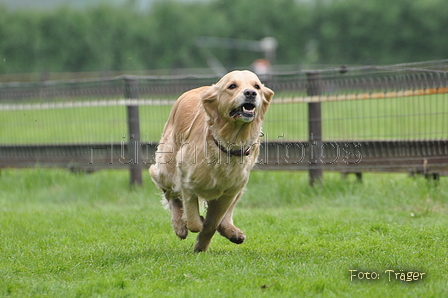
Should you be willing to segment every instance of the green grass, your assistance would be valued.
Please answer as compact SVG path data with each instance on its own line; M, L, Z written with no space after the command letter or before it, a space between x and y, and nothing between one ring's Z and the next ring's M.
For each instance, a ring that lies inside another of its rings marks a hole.
M345 140L412 139L448 139L448 102L444 94L438 95L407 97L391 99L328 102L322 103L323 135L325 140ZM93 107L89 108L72 108L45 110L0 111L0 144L59 143L98 143L119 142L127 136L126 107ZM269 140L308 140L307 104L272 104L264 122L263 130ZM143 141L158 141L170 110L171 106L140 106L140 128ZM281 101L281 97L273 99Z
M71 108L39 110L11 111L0 111L0 144L35 144L64 143L101 143L120 142L123 138L128 139L126 135L128 132L126 114L126 107L120 106L112 106L108 107L93 107ZM154 141L159 139L170 110L171 106L143 106L139 108L140 119L141 137L142 141Z
M178 240L171 229L168 212L159 203L160 195L145 174L144 187L129 191L127 171L103 171L90 174L73 174L66 171L37 169L23 170L3 169L0 176L0 296L13 297L375 297L443 297L448 295L448 244L447 240L448 212L448 182L443 178L438 184L400 174L365 174L363 184L355 182L354 176L342 181L338 174L325 173L323 186L308 187L307 174L298 172L253 172L247 189L235 213L235 223L249 235L247 241L239 246L216 234L207 253L193 254L194 233L183 241ZM406 282L387 278L385 270L425 272L422 281ZM380 273L380 280L350 280L350 269Z
M352 140L359 141L363 140L420 139L448 139L448 101L445 94L436 95L350 101L326 102L322 103L322 133L325 140ZM272 104L269 110L263 128L270 139L285 140L308 140L308 104ZM281 101L281 97L276 100Z

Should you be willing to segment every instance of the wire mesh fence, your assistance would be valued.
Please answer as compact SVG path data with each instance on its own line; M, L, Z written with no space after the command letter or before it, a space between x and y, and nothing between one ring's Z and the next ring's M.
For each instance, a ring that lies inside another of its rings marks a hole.
M373 66L353 68L345 67L311 71L297 71L285 73L275 73L261 78L265 84L277 93L266 117L263 128L265 135L257 169L288 169L307 170L311 168L356 172L368 170L381 171L403 171L444 174L448 166L448 60L436 61L379 67ZM215 83L220 78L205 76L124 76L109 78L28 83L0 83L0 166L29 166L42 165L87 168L125 167L137 160L127 157L130 146L138 140L138 153L141 157L141 166L149 165L172 104L180 94L190 89ZM139 136L137 140L129 130L128 107L138 107Z

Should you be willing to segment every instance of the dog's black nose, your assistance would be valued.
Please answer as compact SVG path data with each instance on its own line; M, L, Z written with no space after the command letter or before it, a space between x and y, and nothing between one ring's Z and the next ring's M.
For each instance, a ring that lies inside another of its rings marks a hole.
M251 89L246 89L245 91L244 89L244 94L247 99L253 99L257 96L257 92L255 90Z

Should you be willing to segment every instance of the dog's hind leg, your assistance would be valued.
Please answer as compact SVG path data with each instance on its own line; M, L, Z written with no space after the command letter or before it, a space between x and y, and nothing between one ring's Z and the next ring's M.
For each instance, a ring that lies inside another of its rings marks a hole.
M238 228L233 224L233 211L237 203L243 192L244 191L240 191L233 201L223 219L217 229L220 234L228 239L232 242L238 244L240 244L244 242L246 238L246 235Z

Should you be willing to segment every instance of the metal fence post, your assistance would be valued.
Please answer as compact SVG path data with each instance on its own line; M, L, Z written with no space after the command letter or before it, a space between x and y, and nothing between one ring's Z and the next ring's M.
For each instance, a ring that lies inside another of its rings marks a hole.
M321 104L320 102L310 102L308 105L308 117L309 139L310 152L309 161L309 169L310 185L313 186L317 182L321 182L322 180L323 171L319 163L322 145L322 127ZM307 92L308 96L317 96L321 94L320 72L307 72Z
M130 173L130 186L132 187L137 184L141 186L142 184L142 160L141 155L139 151L140 147L140 136L139 113L139 108L137 104L130 103L127 107L128 137L128 158ZM138 79L131 77L124 77L125 91L125 99L138 99Z

